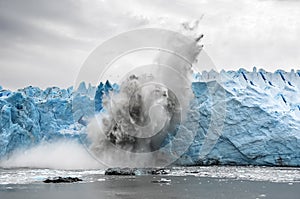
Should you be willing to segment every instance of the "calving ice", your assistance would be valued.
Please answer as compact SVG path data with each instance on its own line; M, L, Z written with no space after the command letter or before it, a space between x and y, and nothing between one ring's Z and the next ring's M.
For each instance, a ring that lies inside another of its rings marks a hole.
M237 71L223 71L219 72L211 71L194 74L194 79L191 87L193 94L184 120L174 129L167 129L162 140L159 144L164 154L175 157L173 164L182 165L205 165L220 164L298 166L300 165L300 111L300 71L287 72L279 70L273 73L255 69L251 72L241 69ZM1 88L0 95L0 149L1 163L8 161L18 151L25 151L49 143L53 143L63 140L73 140L88 148L93 152L97 144L102 144L93 139L88 133L91 122L95 115L105 112L105 100L114 93L119 93L121 88L116 84L112 84L108 81L97 86L87 85L83 82L77 90L70 89L62 89L54 87L43 90L35 87L28 87L15 91L11 91ZM110 133L103 134L115 145L117 137L113 138ZM223 104L222 109L216 111L217 103ZM178 132L183 128L188 130L178 136ZM135 122L144 122L148 119L143 120L137 117ZM188 145L184 152L181 147ZM171 102L173 97L169 95ZM138 113L134 111L130 113Z

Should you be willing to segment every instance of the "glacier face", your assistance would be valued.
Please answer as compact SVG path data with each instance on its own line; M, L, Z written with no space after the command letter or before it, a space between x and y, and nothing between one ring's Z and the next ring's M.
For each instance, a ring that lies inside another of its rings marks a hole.
M189 129L191 133L179 138L172 134L165 140L171 144L164 149L170 154L176 154L182 146L191 145L176 163L182 165L208 165L212 164L259 165L273 165L300 166L300 100L299 96L300 82L300 71L287 72L279 70L274 73L254 69L252 73L240 68L240 71L223 71L219 73L212 71L195 75L195 82L191 85L195 96L191 104L191 109L183 126ZM72 88L66 89L61 89L54 87L43 90L35 87L29 87L13 92L0 88L0 157L5 157L15 150L30 147L45 141L50 142L59 139L67 139L84 140L86 135L86 126L90 116L102 110L102 98L104 94L108 94L111 90L118 90L117 86L107 82L96 87L82 83L75 92ZM192 142L188 143L186 138L193 136Z
M60 89L56 87L48 88L44 90L32 86L13 92L1 89L0 94L0 156L1 157L8 155L16 149L25 149L45 141L52 141L63 138L70 139L77 139L81 136L84 136L84 126L74 119L72 111L72 105L71 101L73 97L81 97L79 93L74 93L72 88L66 89ZM84 103L84 95L82 100Z
M225 164L278 165L299 166L300 160L300 117L299 104L300 73L293 71L289 73L282 71L277 71L274 73L269 73L263 70L248 72L242 69L236 72L227 72L223 71L219 74L212 71L209 73L203 73L198 77L199 82L193 83L193 89L195 94L195 98L192 106L198 112L196 119L190 122L192 126L194 121L198 121L200 124L194 141L185 155L179 160L180 164L207 164L216 163ZM220 113L225 115L225 117L217 116L223 120L222 125L222 130L214 146L212 146L211 151L203 157L199 156L209 127L211 115L215 110L212 101L222 95L222 97L226 105L225 112ZM211 94L206 90L213 85L216 89ZM218 83L212 79L220 79Z

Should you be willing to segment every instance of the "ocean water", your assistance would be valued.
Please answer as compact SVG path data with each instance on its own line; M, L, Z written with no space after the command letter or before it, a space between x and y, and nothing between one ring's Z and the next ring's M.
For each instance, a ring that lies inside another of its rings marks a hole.
M169 174L165 175L118 176L108 176L104 175L104 170L68 170L38 169L28 168L0 169L0 199L11 199L26 198L30 199L41 198L100 198L107 198L111 199L118 198L130 199L147 198L179 198L218 198L231 199L235 198L240 199L257 199L261 198L280 199L298 199L300 195L300 168L258 167L231 167L213 166L211 167L182 167L170 168ZM65 183L59 184L46 184L42 182L46 177L67 176L82 178L82 182L69 184Z

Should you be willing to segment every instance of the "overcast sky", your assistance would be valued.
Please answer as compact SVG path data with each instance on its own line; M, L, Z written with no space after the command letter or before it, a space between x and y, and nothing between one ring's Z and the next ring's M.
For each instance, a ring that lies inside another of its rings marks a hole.
M135 28L152 27L162 27L176 30L182 22L196 20L201 18L198 31L205 35L203 40L204 48L219 70L223 69L227 70L236 69L242 67L252 71L253 66L271 71L281 68L289 72L292 68L300 70L300 1L296 0L108 0L0 0L0 86L11 89L21 88L30 85L39 86L43 88L50 86L56 86L65 87L72 86L82 64L90 53L102 42L115 35Z

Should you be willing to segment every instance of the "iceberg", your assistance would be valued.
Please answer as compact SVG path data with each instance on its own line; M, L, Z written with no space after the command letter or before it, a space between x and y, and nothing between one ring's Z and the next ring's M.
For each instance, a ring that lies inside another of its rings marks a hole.
M194 81L191 86L194 94L186 119L179 128L187 128L186 134L179 136L173 133L166 136L163 143L165 152L170 155L181 154L174 164L181 165L258 165L281 166L300 166L300 71L293 70L289 72L278 70L273 73L254 68L251 72L244 69L236 71L206 71L194 75ZM29 148L44 142L50 142L60 139L71 139L80 142L87 142L87 126L91 117L103 111L103 97L111 92L118 92L119 86L108 81L97 86L87 85L82 82L76 90L71 87L67 89L62 89L55 87L48 88L44 90L31 86L15 91L10 91L0 87L0 158L9 158L10 154L16 150ZM188 149L183 151L181 147L188 145Z

